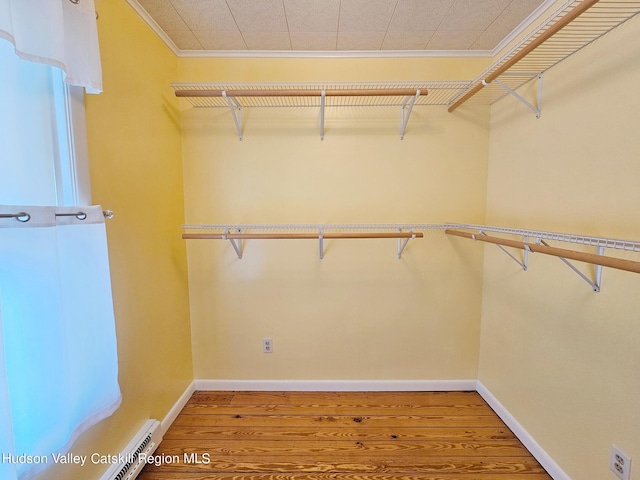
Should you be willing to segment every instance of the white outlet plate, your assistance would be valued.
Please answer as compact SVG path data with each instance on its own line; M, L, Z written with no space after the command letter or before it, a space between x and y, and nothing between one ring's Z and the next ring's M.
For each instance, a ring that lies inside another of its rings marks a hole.
M623 452L619 448L614 445L612 445L610 460L610 467L613 472L622 480L630 480L630 475L631 461L630 457Z
M273 340L270 338L263 338L263 353L272 353L273 351Z

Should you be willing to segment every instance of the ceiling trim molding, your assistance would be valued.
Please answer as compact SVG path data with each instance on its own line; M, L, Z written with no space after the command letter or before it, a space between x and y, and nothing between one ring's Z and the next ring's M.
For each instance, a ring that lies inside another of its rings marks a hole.
M173 53L179 56L181 51L164 31L160 27L157 23L140 5L137 1L133 0L127 0L127 2L136 12L151 28L169 48Z
M409 50L376 50L354 51L310 51L266 50L262 51L254 50L241 51L237 50L228 51L220 50L178 50L177 55L183 58L414 58L437 57L493 57L493 51L489 50Z
M557 0L547 0L543 3L528 16L508 35L491 51L491 56L495 56L505 48L529 27L542 17L542 13L548 9L553 5L557 3Z

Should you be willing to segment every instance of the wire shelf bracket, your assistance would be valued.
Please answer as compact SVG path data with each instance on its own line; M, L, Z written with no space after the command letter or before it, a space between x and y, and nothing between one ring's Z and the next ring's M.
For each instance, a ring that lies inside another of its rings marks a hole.
M416 238L416 234L412 231L410 231L411 235L411 237L403 238L405 239L399 238L398 237L397 244L397 258L400 259L409 241L410 240ZM397 231L401 234L402 230L400 227Z
M541 117L542 98L543 72L536 75L538 85L537 94L537 106L532 104L514 90L497 78L493 80L493 82L503 88L507 93L511 95L534 112L537 120ZM489 82L482 80L482 85L489 86Z
M512 259L525 271L527 271L528 267L529 250L525 249L523 251L523 260L521 261L517 258L505 248L501 245L495 244L496 246ZM479 234L486 236L488 235L481 230L480 229ZM528 241L528 237L524 236L524 242L527 243ZM477 240L476 239L475 235L472 235L473 240Z
M222 238L229 240L232 246L238 257L238 259L242 259L243 246L241 238L229 238L230 230L225 228L225 232ZM241 229L236 229L236 234L241 234Z
M226 91L223 90L221 93L222 97L227 100L227 104L231 112L232 116L236 129L236 131L240 141L244 140L243 139L242 122L242 106L236 98L227 95Z
M595 280L590 279L574 265L565 258L563 257L557 257L571 269L591 287L594 292L598 293L601 291L601 287L602 265L596 265ZM543 240L538 238L535 243L541 244L545 246L550 247L548 243ZM603 255L604 251L604 247L600 246L598 249L598 255Z
M400 117L400 139L403 140L406 128L415 102L419 97L421 92L418 88L414 96L407 96L405 100L401 106Z

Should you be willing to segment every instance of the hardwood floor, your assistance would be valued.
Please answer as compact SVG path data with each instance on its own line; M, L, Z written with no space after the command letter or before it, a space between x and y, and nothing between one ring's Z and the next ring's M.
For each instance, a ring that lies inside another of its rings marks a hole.
M225 480L240 479L263 480L327 480L331 479L372 480L551 480L551 478L477 393L468 392L196 392L168 431L159 447L138 478L142 480Z

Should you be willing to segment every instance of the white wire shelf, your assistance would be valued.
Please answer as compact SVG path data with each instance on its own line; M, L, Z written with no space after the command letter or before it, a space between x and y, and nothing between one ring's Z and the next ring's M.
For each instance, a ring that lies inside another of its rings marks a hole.
M566 0L535 29L514 45L481 73L452 99L449 106L450 111L458 107L466 95L469 101L478 104L491 104L509 94L503 87L492 81L496 78L513 90L517 89L612 30L640 13L640 0ZM562 27L561 25L581 9L586 9ZM482 88L482 80L488 80L488 84ZM529 52L519 59L523 52ZM545 37L553 32L550 38ZM543 39L541 44L534 46ZM556 28L561 28L554 34Z
M287 92L294 90L325 92L356 91L364 93L382 90L413 90L422 92L415 100L415 105L435 105L446 106L456 94L469 85L470 80L454 80L452 81L417 81L395 82L332 82L318 83L312 82L248 83L171 83L172 88L177 92L193 93L211 91L237 92L248 91L263 91L270 96L235 96L243 107L321 107L321 95L311 96L298 96L286 95ZM383 96L372 94L373 95L341 96L326 96L325 107L343 107L364 106L368 107L401 106L405 103L407 95ZM184 96L185 99L195 107L228 107L228 103L224 96ZM285 92L282 96L273 96L273 93Z
M186 224L182 226L183 230L191 232L204 231L210 232L241 231L245 233L285 232L298 233L316 233L320 231L328 233L350 232L359 231L366 232L374 231L395 232L399 231L410 232L424 232L436 230L457 229L497 233L538 239L558 241L575 244L636 252L640 253L640 241L636 241L547 231L519 229L506 227L458 223L426 224L413 224Z
M183 239L225 240L230 242L240 260L243 255L243 241L257 239L272 239L317 240L319 244L319 258L324 259L324 239L397 239L397 258L400 259L409 241L418 238L423 238L425 232L439 230L446 234L494 244L502 250L524 270L528 268L529 254L535 252L558 257L591 287L594 292L599 292L601 288L602 267L604 266L636 273L640 273L640 262L604 255L605 248L633 252L640 252L640 242L636 241L573 234L482 225L453 223L443 224L215 224L183 225ZM545 240L551 240L596 247L597 253L593 253L557 248L548 244ZM596 265L595 279L591 279L571 263L569 259ZM512 240L508 238L489 236L487 232L505 235L523 237L523 241ZM519 259L504 246L524 250L523 258Z
M172 83L177 96L183 96L195 107L226 107L232 110L240 139L242 139L241 111L243 107L320 107L323 115L325 107L365 107L401 106L404 115L409 95L376 95L374 91L408 89L416 92L401 124L401 139L413 106L447 106L451 112L468 100L477 104L490 105L537 77L541 80L544 73L558 63L572 55L607 33L640 13L640 0L566 0L533 30L503 54L473 80L385 82L265 83ZM371 95L335 96L297 96L286 94L292 90L302 90L322 92L336 92L343 90L363 92L372 91ZM242 96L243 91L263 91L265 95ZM206 91L225 92L218 96L201 96ZM529 104L539 118L540 108ZM226 92L235 92L235 96L227 96ZM541 104L541 82L538 97ZM321 138L325 132L322 125Z

